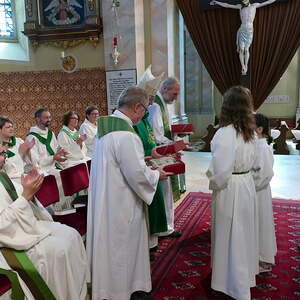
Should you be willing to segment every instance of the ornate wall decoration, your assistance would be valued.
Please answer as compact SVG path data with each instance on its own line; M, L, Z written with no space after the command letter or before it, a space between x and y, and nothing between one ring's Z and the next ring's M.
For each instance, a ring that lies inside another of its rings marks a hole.
M62 114L71 109L78 112L82 122L85 116L84 111L87 105L98 105L101 116L107 114L106 86L105 79L105 71L100 68L92 68L90 69L80 69L73 73L68 74L62 71L19 72L4 73L0 73L0 80L1 84L0 91L0 114L9 116L14 122L16 135L24 138L27 134L30 127L34 125L34 113L37 108L42 107L47 107L51 113L53 118L51 128L57 133L61 126Z
M93 45L97 41L102 33L102 24L99 12L99 4L95 5L94 0L26 0L26 20L23 33L28 37L32 44L36 47L42 43L52 43L57 46L57 41L74 41L79 40L92 41ZM67 43L68 47L70 47L75 43Z

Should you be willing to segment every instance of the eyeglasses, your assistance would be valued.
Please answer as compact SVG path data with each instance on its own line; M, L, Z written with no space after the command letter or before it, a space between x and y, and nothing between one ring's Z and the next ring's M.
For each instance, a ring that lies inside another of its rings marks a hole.
M78 118L76 117L71 117L70 119L78 120Z
M147 107L142 103L138 103L141 104L145 111L145 114L148 110L148 107Z

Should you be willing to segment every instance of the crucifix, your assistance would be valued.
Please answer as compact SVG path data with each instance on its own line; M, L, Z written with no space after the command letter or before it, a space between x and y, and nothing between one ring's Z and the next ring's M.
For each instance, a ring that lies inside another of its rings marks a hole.
M224 1L220 1L212 0L205 4L204 9L208 9L207 4L210 4L211 7L217 5L226 8L238 9L239 11L241 21L241 25L237 32L236 39L236 44L240 62L241 66L241 84L251 89L250 85L251 79L250 81L251 70L248 69L248 67L250 56L250 47L252 43L253 37L253 33L254 29L253 24L255 17L256 13L256 9L273 3L276 1L282 1L280 0L267 0L263 2L259 2L251 3L250 0L244 0L234 1L230 0ZM233 4L238 2L238 4Z

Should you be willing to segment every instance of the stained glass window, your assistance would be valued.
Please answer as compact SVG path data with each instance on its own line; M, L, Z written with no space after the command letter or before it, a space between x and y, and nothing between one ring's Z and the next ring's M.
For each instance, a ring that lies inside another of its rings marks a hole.
M12 3L13 0L0 0L0 38L9 39L15 39L16 37L15 24L14 19L14 15Z

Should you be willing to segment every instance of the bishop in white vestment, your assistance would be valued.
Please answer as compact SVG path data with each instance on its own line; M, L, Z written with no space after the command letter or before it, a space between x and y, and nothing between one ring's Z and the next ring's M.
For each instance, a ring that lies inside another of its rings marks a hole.
M132 125L137 123L143 117L148 101L147 95L142 89L131 87L122 92L119 101L119 109L114 112L113 116L98 118L98 135L101 137L96 139L92 158L89 193L87 240L87 249L88 257L92 270L92 300L108 299L113 300L129 300L132 293L138 291L151 292L151 281L149 259L148 237L145 214L146 205L151 204L159 179L163 179L158 171L151 170L145 163L143 145L138 135L134 132ZM133 99L133 103L124 101Z

